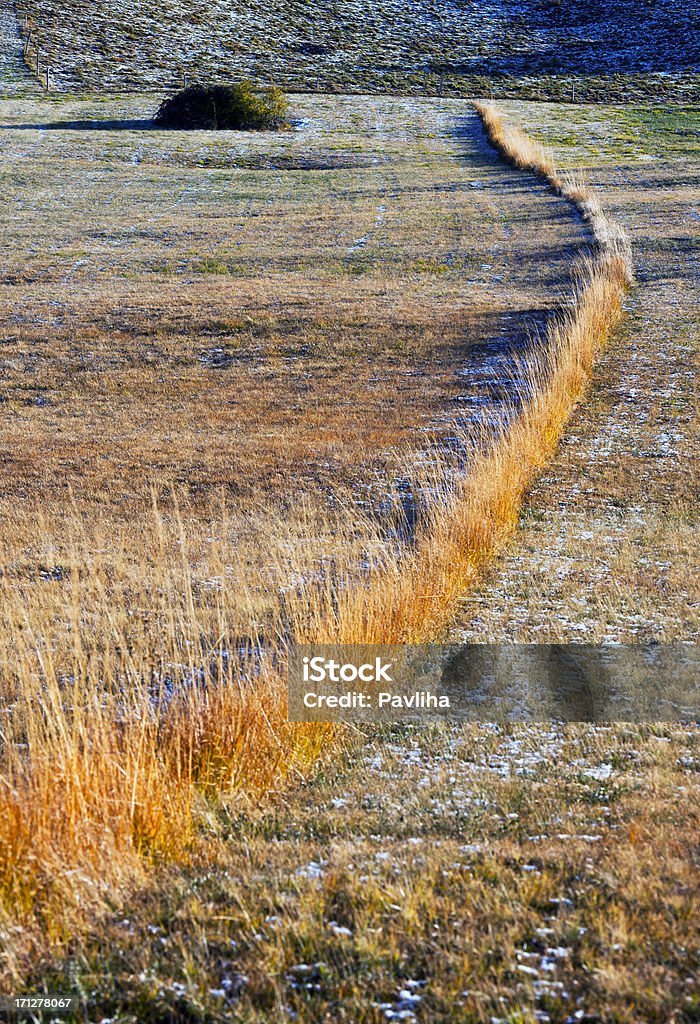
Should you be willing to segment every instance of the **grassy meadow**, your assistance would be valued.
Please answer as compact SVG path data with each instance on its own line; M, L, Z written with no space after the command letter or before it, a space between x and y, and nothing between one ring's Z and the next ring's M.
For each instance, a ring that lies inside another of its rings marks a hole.
M4 372L3 600L0 639L5 727L3 900L11 913L34 915L59 936L154 859L183 857L196 841L202 796L240 789L253 794L312 763L328 731L292 728L284 716L284 646L295 638L403 640L434 637L486 554L512 529L520 495L554 439L586 375L576 356L570 382L557 389L558 359L542 367L560 404L534 397L520 432L484 449L483 393L460 378L471 348L498 332L523 350L572 286L572 258L590 250L591 234L545 186L503 168L485 144L473 110L464 104L300 100L295 131L241 142L146 129L143 100L6 103L6 178L15 200L5 208L9 259L0 296L12 329ZM455 484L449 437L470 453L471 471ZM433 495L413 525L401 497L404 482L415 495ZM608 315L592 285L580 300L601 309L588 339L594 345ZM547 274L527 274L526 263L546 253ZM578 338L560 324L562 352L577 349Z
M674 410L688 440L650 472L610 448L593 491L580 498L562 432L573 413L577 445L598 437L586 411L608 405L607 436L621 419L609 388L636 364L635 388L654 394L654 338L692 338L687 262L677 278L678 305L658 290L650 316L648 244L665 253L681 236L644 219L662 191L685 224L698 124L691 109L671 120L645 108L571 116L568 107L513 104L489 129L509 164L489 145L472 104L458 100L293 96L291 130L242 136L153 131L153 96L14 97L0 101L3 344L0 401L0 711L0 982L4 988L78 992L77 1021L439 1021L474 1022L697 1021L697 729L667 726L400 728L339 735L284 720L284 650L290 639L426 641L475 626L494 639L509 619L529 639L555 620L532 555L552 553L552 592L562 579L550 514L602 508L601 494L638 486L626 565L651 556L662 523L669 537L660 638L696 639L696 597L680 580L698 528L692 508L690 378L677 378ZM496 415L499 389L469 373L474 357L493 344L516 350L521 402L506 429ZM612 613L638 601L639 590L620 574L601 593ZM645 452L645 431L669 434L656 418L638 416L628 445ZM642 269L632 294L623 225ZM557 613L593 591L587 582L564 593ZM583 531L595 565L605 531ZM514 122L554 149L554 155L513 132ZM574 172L583 163L595 195ZM541 487L560 487L543 506Z
M406 527L402 494L413 477L439 475L460 430L482 431L484 393L464 373L471 349L494 337L524 352L531 336L543 331L571 281L573 258L588 250L589 233L543 185L510 173L487 151L471 107L458 103L298 99L296 127L290 132L239 138L146 130L147 100L6 103L5 152L8 197L3 226L9 251L0 294L11 333L5 352L3 407L5 583L21 602L29 636L41 639L56 676L72 675L72 660L103 656L98 637L119 633L109 657L139 656L141 675L165 664L195 666L185 647L192 643L216 656L223 635L244 645L295 628L313 630L299 592L317 590L386 549L386 530Z
M60 956L37 958L27 988L81 993L77 1021L281 1022L382 1024L386 1021L527 1024L547 1022L697 1022L699 1011L697 858L699 748L697 731L662 723L649 726L409 726L370 730L325 754L307 780L260 803L224 801L206 820L207 851L182 868L164 868L104 916L80 942L66 943Z

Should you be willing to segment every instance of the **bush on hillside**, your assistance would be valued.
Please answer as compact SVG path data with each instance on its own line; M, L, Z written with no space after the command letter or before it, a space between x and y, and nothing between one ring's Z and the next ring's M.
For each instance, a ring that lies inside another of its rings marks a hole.
M245 80L236 84L207 86L196 84L188 87L163 102L155 117L157 127L179 129L234 130L259 130L280 128L286 121L288 106L284 93L278 88L256 89L251 81Z

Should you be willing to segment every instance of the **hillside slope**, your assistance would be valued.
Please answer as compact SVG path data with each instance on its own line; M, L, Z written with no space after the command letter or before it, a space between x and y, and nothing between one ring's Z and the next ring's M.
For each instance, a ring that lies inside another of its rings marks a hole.
M23 59L23 47L14 5L0 2L0 81L2 90L11 93L33 87L33 83L27 67Z
M584 5L568 0L452 0L438 4L437 0L383 0L370 6L354 0L341 5L325 0L311 4L301 0L272 0L268 3L239 0L166 0L155 6L142 2L105 4L97 0L70 6L54 0L20 0L17 10L33 31L32 42L40 51L40 60L54 67L57 87L168 87L180 76L252 75L294 89L440 91L459 95L487 91L570 96L572 75L580 98L645 93L658 97L676 93L687 96L697 88L700 65L700 21L698 4L623 0L611 7L599 0Z

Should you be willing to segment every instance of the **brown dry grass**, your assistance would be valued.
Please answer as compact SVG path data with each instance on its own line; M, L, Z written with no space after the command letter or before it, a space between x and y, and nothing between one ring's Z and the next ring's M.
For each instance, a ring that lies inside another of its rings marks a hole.
M66 506L59 539L54 521L30 514L24 522L36 535L6 534L0 638L4 753L0 814L11 825L3 831L0 894L10 918L34 917L54 938L71 933L88 909L100 907L141 870L144 859L187 857L206 809L205 797L237 787L251 793L267 790L276 779L311 764L328 735L324 729L291 727L285 720L282 693L285 646L291 640L403 642L434 638L446 624L455 600L514 529L523 494L556 445L568 417L586 387L596 352L616 323L630 274L624 253L602 238L594 257L579 266L573 304L548 331L546 354L531 370L531 396L507 429L480 437L467 473L456 477L448 460L436 457L426 469L408 470L417 490L434 496L422 514L411 547L387 542L386 523L364 515L346 499L329 508L311 500L292 516L264 504L255 523L251 504L235 527L233 550L227 504L207 521L208 534L190 531L174 494L164 510L155 498L150 517L130 521L116 534L108 517L84 523L78 503ZM47 557L37 573L27 573L17 558L27 543ZM16 980L22 975L26 950L10 943L4 969Z
M438 96L517 96L570 103L573 91L579 102L632 99L637 102L684 102L698 97L694 11L665 0L658 0L651 20L632 5L595 9L583 24L575 4L562 0L561 9L550 14L529 1L514 8L453 6L440 11L427 5L417 11L393 0L381 0L370 8L354 1L341 8L286 2L260 3L241 0L165 0L156 8L144 2L116 0L108 7L94 0L72 7L54 0L18 0L17 7L29 52L27 62L44 83L46 66L51 67L51 88L103 90L179 88L182 79L213 81L245 76L287 88L336 93L387 93ZM586 47L588 38L596 38L597 48Z

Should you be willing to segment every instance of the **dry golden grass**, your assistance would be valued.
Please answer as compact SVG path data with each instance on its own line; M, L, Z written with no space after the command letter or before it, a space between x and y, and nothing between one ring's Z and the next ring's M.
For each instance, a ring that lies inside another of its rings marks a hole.
M551 148L561 168L584 168L593 189L604 197L606 212L625 227L633 244L637 285L627 301L625 319L596 368L589 397L576 411L557 454L531 491L523 511L517 542L491 568L486 580L465 597L462 615L456 615L454 637L464 641L638 642L695 641L700 634L700 553L697 506L700 441L697 388L700 348L697 326L698 284L696 269L700 227L696 215L700 111L689 107L681 111L623 107L564 108L553 105L508 104L506 115Z
M625 252L606 236L578 268L572 304L550 327L540 361L529 360L529 396L506 428L464 438L474 448L467 470L456 474L451 460L436 455L427 468L407 468L415 491L427 497L409 546L391 539L402 518L399 504L381 519L364 513L339 490L335 505L322 506L317 498L293 510L249 502L233 524L226 500L205 518L206 530L192 530L175 492L163 503L156 492L151 513L115 529L113 518L98 511L86 525L78 500L64 506L60 536L50 517L16 511L13 529L4 534L0 655L4 717L0 817L9 824L1 837L0 895L10 920L34 921L54 938L65 936L139 874L145 860L187 858L207 811L206 799L233 788L260 794L281 778L312 763L328 734L324 728L290 726L285 720L282 682L286 645L297 640L401 642L435 638L447 623L456 599L513 531L524 492L553 450L588 381L596 353L616 323L630 275ZM4 969L16 982L22 975L27 948L9 943ZM31 572L21 559L29 548Z
M603 211L599 198L593 193L582 175L575 172L561 172L557 169L552 151L541 143L533 139L516 126L506 123L500 111L492 104L480 102L475 105L490 140L509 163L520 169L534 171L546 179L557 194L561 195L572 203L590 225L596 242L601 251L624 260L629 285L633 276L630 242L624 228Z

